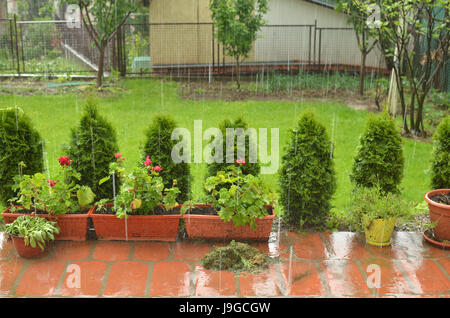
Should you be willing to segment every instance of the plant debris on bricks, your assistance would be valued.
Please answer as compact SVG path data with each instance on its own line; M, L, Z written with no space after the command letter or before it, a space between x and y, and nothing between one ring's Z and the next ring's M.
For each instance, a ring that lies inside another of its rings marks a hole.
M227 246L214 248L214 250L204 256L201 261L202 266L207 269L218 270L226 270L234 272L241 272L243 271L254 272L268 267L269 263L269 257L265 254L257 249L245 243L237 242L233 240Z

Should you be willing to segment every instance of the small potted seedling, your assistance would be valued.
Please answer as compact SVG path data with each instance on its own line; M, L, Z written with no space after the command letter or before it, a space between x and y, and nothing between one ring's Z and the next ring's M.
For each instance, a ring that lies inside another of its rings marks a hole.
M27 215L21 215L11 223L6 224L5 232L11 236L16 250L21 257L28 258L36 257L44 253L46 246L48 242L54 240L55 235L59 233L59 229L56 222L49 221L44 218Z
M391 245L391 237L396 224L401 220L407 220L412 216L410 204L403 200L398 195L391 193L383 193L379 187L357 187L353 193L353 197L349 211L349 223L352 228L357 231L364 231L367 243L371 245L382 247Z

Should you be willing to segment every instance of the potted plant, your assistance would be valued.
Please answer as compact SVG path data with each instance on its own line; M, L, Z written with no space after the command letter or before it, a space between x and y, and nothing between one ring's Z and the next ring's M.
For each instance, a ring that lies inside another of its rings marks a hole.
M10 200L11 205L2 214L6 223L10 223L22 215L33 215L40 216L52 221L56 221L60 229L60 233L54 237L57 240L76 240L81 241L85 240L88 228L88 215L89 209L86 207L93 202L95 196L89 187L76 184L80 177L78 173L70 166L72 162L69 157L63 156L58 159L60 164L61 170L53 179L48 179L43 173L37 173L31 176L19 174L15 178L15 190L18 190L18 196Z
M431 222L435 223L433 230L434 237L439 241L448 246L448 241L450 241L450 154L450 116L447 116L438 127L433 137L434 141L434 149L433 160L431 170L431 183L433 190L425 194L425 200L428 204L430 218Z
M44 252L47 242L54 240L55 236L54 235L59 233L59 229L56 222L49 221L44 218L37 217L33 217L29 215L21 215L11 223L6 224L5 232L11 236L14 245L17 252L21 257L28 258L39 256Z
M178 233L178 227L181 216L179 206L176 200L179 190L175 185L170 188L164 188L163 180L158 173L163 169L159 166L151 166L151 159L147 156L143 166L135 168L128 174L122 166L123 159L121 154L116 154L116 161L110 164L110 175L99 181L103 183L113 178L113 183L116 176L120 178L122 186L118 194L114 196L114 202L110 202L106 199L99 201L89 214L92 219L98 240L144 240L175 241Z
M249 174L243 174L241 168L246 163L244 159L238 159L235 166L230 166L224 171L220 171L214 176L207 178L204 189L208 192L207 200L209 204L196 204L191 201L184 202L181 211L184 215L186 230L189 238L216 239L268 240L272 228L273 220L275 216L273 206L276 196L259 178Z
M397 195L390 192L385 193L378 187L358 187L354 190L353 197L349 211L349 223L352 228L357 231L365 231L366 243L381 247L391 245L391 236L397 222L401 220L408 220L412 215L412 210L409 204Z
M438 189L427 192L425 196L425 200L428 204L430 220L434 225L433 231L433 235L436 240L442 242L442 244L447 245L450 240L450 189Z

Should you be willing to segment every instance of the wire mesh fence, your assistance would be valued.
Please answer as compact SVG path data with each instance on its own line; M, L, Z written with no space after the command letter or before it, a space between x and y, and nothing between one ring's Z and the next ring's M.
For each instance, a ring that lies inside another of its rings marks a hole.
M107 73L117 69L122 75L133 74L147 75L158 74L187 74L195 75L234 74L235 60L227 55L223 47L214 37L214 25L210 23L152 23L128 21L111 40L106 50L104 69ZM70 74L93 75L97 72L99 53L83 24L66 21L15 21L15 19L0 19L0 74L42 74L53 75ZM347 71L359 71L361 56L353 28L320 28L320 20L317 24L295 25L267 25L262 27L250 53L243 61L241 71L254 73L273 70L290 71L335 69ZM366 58L366 72L387 72L384 56L377 46ZM444 85L448 87L448 80L443 80ZM447 70L448 64L443 71Z

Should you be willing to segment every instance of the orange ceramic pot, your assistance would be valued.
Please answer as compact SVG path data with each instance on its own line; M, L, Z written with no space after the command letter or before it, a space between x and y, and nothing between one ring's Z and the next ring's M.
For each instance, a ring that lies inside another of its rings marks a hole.
M37 257L41 255L45 252L45 248L43 251L39 246L33 247L30 245L25 245L25 239L21 237L10 235L17 253L22 257L25 258L33 258Z
M60 232L59 234L55 235L55 240L64 240L81 241L85 241L86 239L88 228L88 211L84 214L62 214L57 217L53 215L43 214L35 214L39 217L43 217L48 220L57 222ZM22 213L19 211L13 213L9 212L11 207L8 207L2 214L5 224L11 223L20 216L25 215L30 215L30 213Z
M218 215L206 215L186 213L183 217L185 221L186 231L189 238L196 239L225 240L263 241L267 241L270 235L274 218L273 210L273 206L265 206L269 213L265 218L255 220L256 225L256 229L251 229L249 225L236 227L232 221L226 222L221 219ZM211 208L211 205L205 204L198 204L195 208Z
M176 241L181 214L169 215L130 215L126 218L120 219L113 214L102 214L96 212L96 205L89 212L89 216L91 217L98 240L117 240L158 241ZM178 209L182 206L176 208Z
M430 213L430 218L431 222L437 222L436 226L433 229L434 235L438 240L443 241L450 241L450 205L441 204L433 201L429 198L438 194L446 194L450 193L450 189L438 189L427 192L425 196L425 200L428 204L429 209Z

